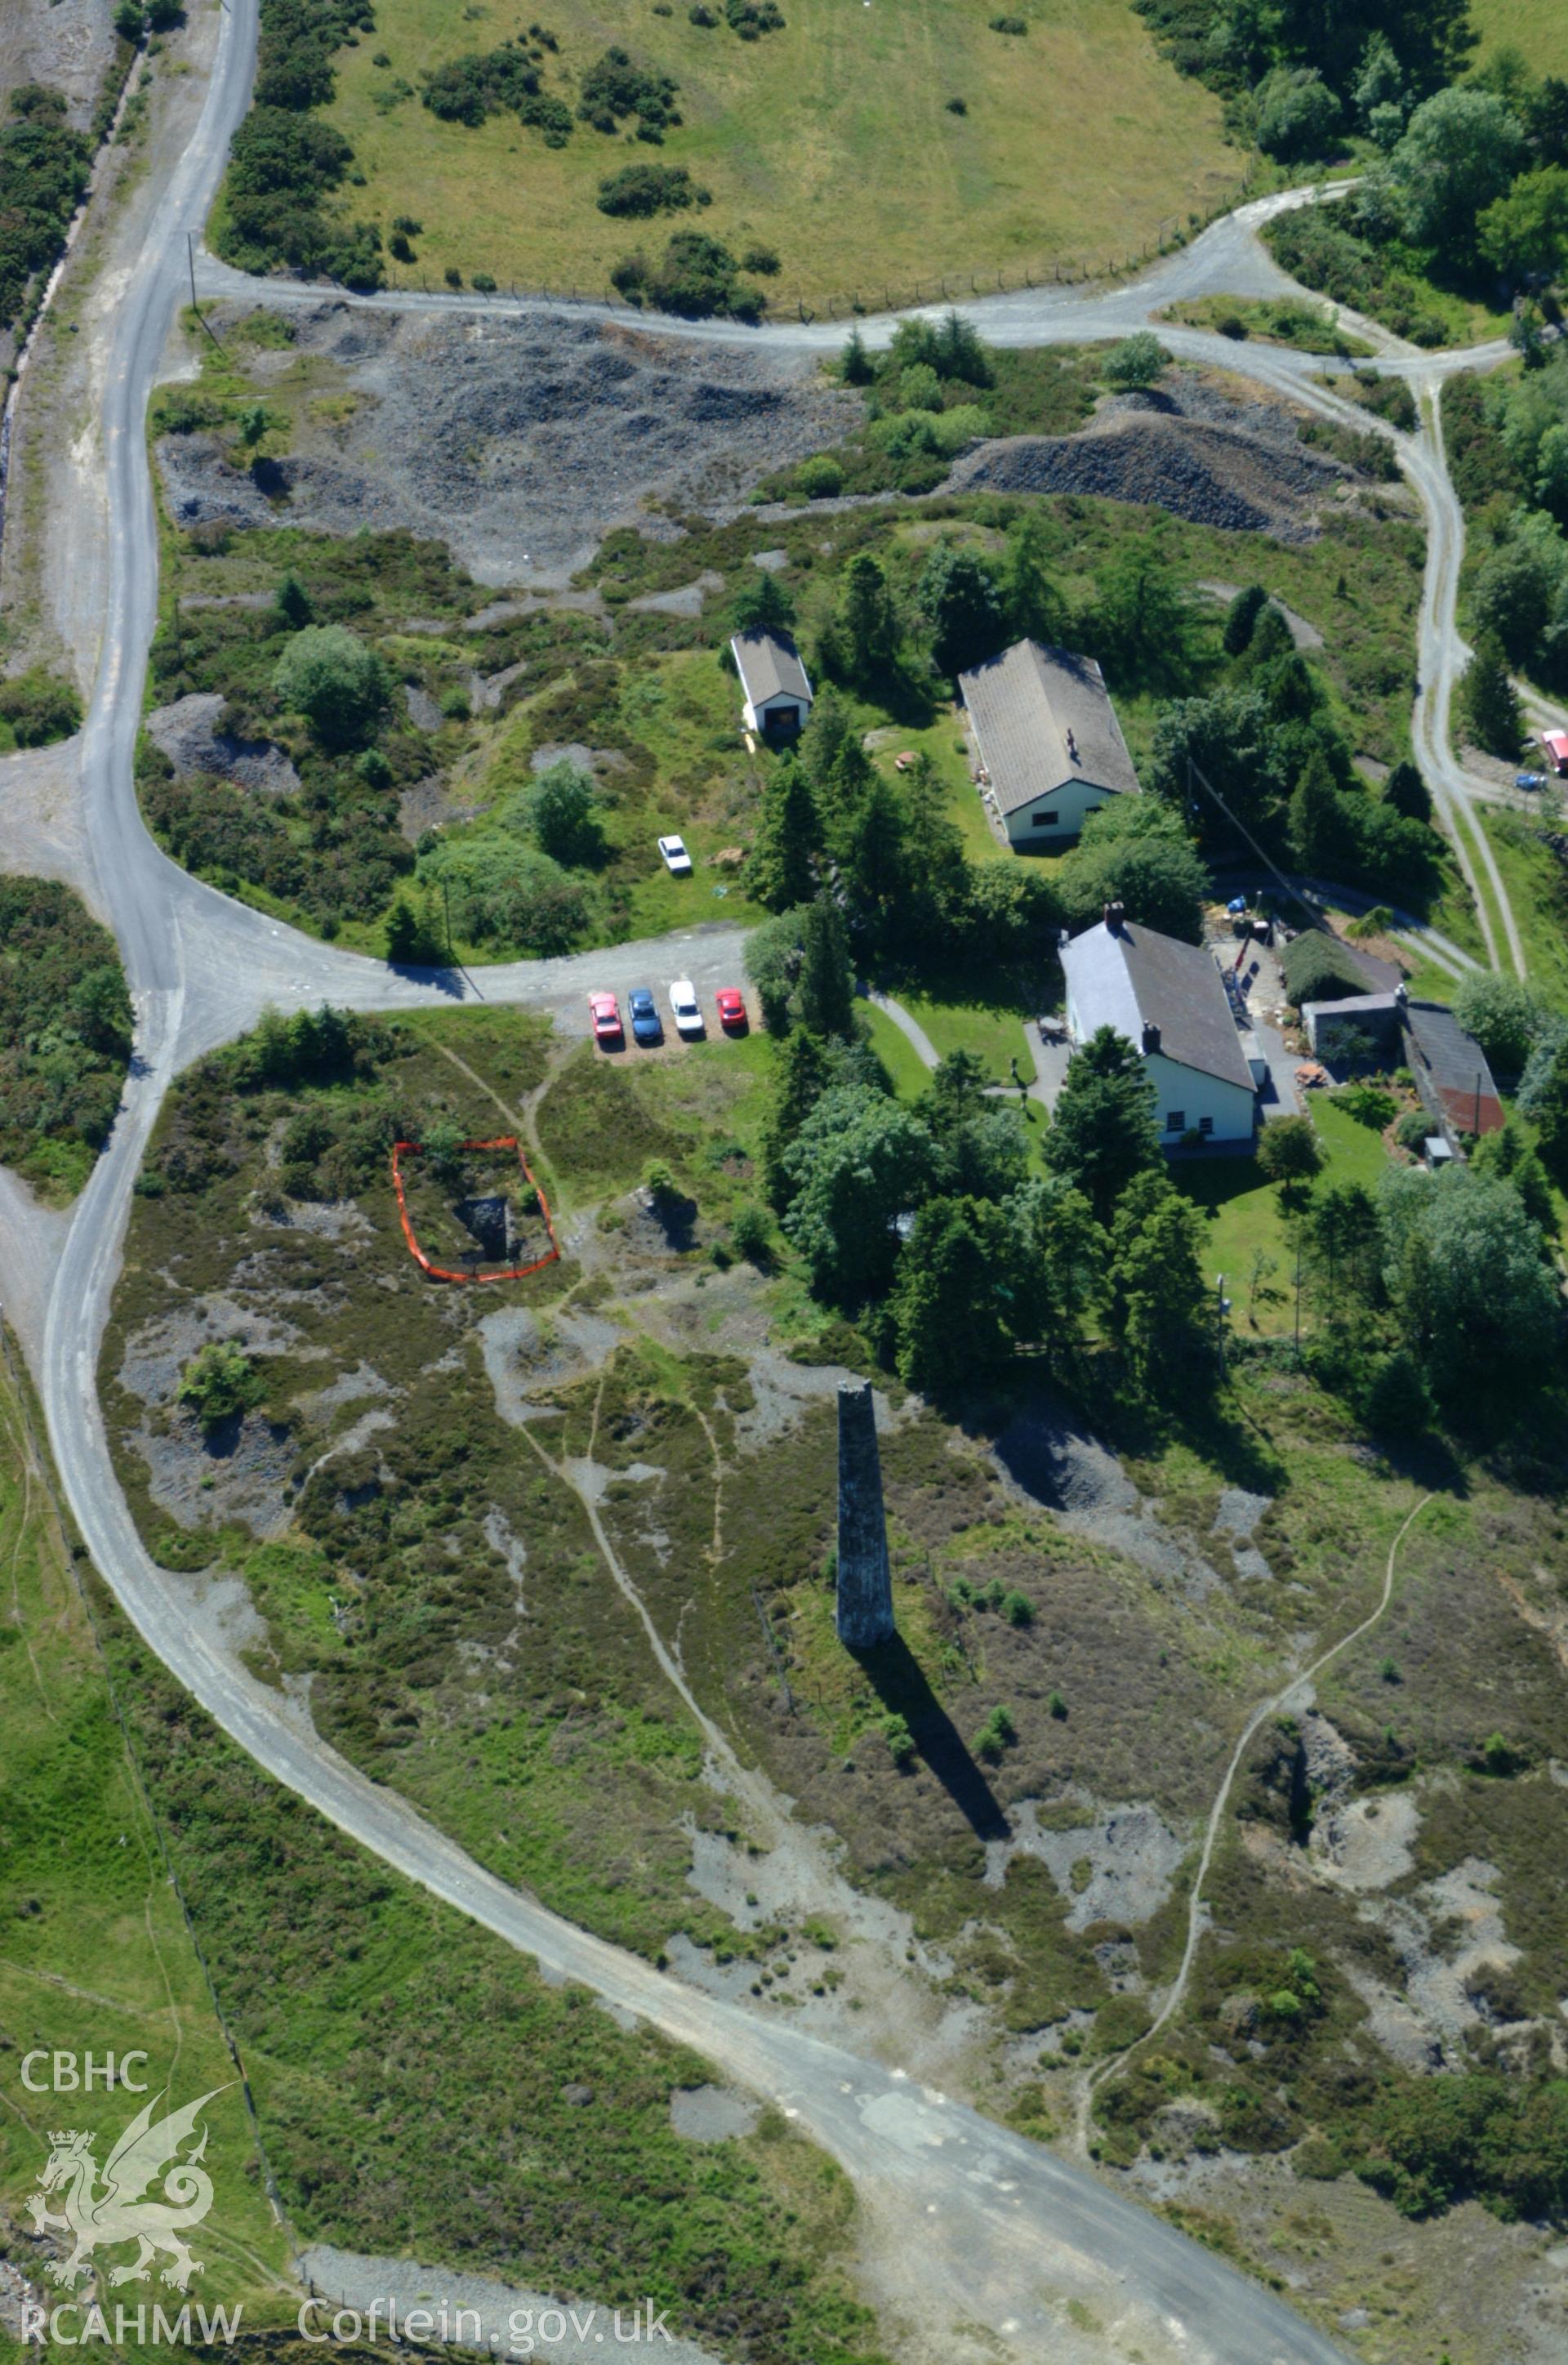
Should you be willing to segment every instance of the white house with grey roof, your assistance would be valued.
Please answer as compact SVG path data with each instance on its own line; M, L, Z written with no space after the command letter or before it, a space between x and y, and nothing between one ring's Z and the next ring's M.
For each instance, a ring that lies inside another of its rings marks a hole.
M730 645L745 697L744 719L748 729L767 738L796 735L804 726L813 701L811 685L792 638L787 633L758 629L733 635Z
M959 677L959 689L977 747L985 784L1014 849L1040 851L1077 837L1087 816L1117 795L1138 792L1139 784L1099 666L1092 657L1025 639Z
M1164 1141L1172 1147L1189 1133L1217 1142L1249 1142L1255 1129L1256 1096L1253 1070L1218 968L1211 952L1120 918L1114 905L1106 920L1067 942L1061 949L1069 1033L1075 1045L1081 1046L1106 1025L1137 1049L1157 1094L1157 1119Z

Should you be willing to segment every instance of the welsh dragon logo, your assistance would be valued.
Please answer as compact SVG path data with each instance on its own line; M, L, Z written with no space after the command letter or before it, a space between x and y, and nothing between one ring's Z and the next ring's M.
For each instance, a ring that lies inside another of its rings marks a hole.
M50 2157L28 2205L36 2233L57 2229L75 2241L72 2254L47 2270L58 2285L71 2287L91 2275L95 2250L137 2242L138 2257L107 2275L111 2286L149 2280L157 2254L167 2253L171 2262L160 2276L162 2283L183 2292L203 2263L193 2257L182 2233L204 2220L214 2200L211 2180L202 2165L207 2140L206 2128L183 2159L179 2148L192 2136L205 2106L227 2088L220 2088L153 2122L165 2094L154 2096L122 2132L104 2164L101 2183L93 2150L97 2138L94 2130L51 2132ZM142 2196L162 2170L162 2198ZM62 2214L49 2209L48 2197L63 2191Z

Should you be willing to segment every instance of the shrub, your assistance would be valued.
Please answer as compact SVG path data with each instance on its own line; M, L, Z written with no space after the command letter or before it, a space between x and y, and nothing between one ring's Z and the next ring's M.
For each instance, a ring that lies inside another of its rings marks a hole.
M795 483L799 490L812 499L836 497L842 492L845 479L842 465L831 454L814 454L802 462L795 472Z
M192 1406L205 1430L210 1430L263 1400L266 1392L264 1381L237 1340L208 1341L187 1366L176 1392L179 1402Z
M1036 1613L1034 1604L1028 1596L1018 1590L1012 1590L1005 1595L1001 1605L1002 1612L1008 1624L1014 1628L1026 1628L1033 1623Z
M584 73L580 86L579 118L602 132L613 135L624 117L635 118L638 137L658 142L666 129L678 126L682 118L674 105L679 85L671 78L640 71L623 48L611 47Z
M509 109L521 123L543 132L545 146L562 148L571 134L572 116L565 102L543 92L538 67L541 51L511 45L486 54L463 57L436 67L425 79L422 103L439 118L478 129L492 114Z
M1496 972L1469 971L1453 992L1454 1018L1479 1042L1489 1062L1503 1075L1516 1075L1523 1070L1542 1024L1542 1010L1523 982Z
M989 20L989 28L997 33L1015 37L1022 37L1027 33L1027 21L1019 16L994 16Z
M600 181L596 202L599 211L612 217L650 218L661 213L683 210L696 205L704 206L711 202L711 193L694 184L687 168L650 163L631 164Z
M719 241L697 230L680 230L671 235L662 262L655 266L639 252L617 265L611 275L614 286L628 301L640 306L644 303L684 318L727 317L755 320L767 302L761 292L742 277L735 257Z
M224 188L225 201L217 235L222 256L241 269L263 272L280 267L336 277L356 289L373 289L382 285L381 237L375 225L345 222L324 201L344 180L353 158L350 144L333 129L287 106L264 103L259 86L256 102L234 136Z
M1263 585L1253 583L1240 590L1234 596L1227 609L1222 639L1225 655L1233 657L1240 656L1250 645L1261 613L1269 604L1269 594Z
M1016 1741L1016 1727L1011 1712L1005 1706L998 1705L992 1709L975 1735L974 1747L976 1754L991 1762L999 1761L1007 1748Z
M92 156L87 139L66 125L64 102L59 94L30 83L10 93L11 121L0 129L0 332L15 321L34 275L52 264L78 203L85 192Z
M730 27L742 40L753 41L767 31L783 28L786 20L776 0L725 0L725 15Z
M1341 118L1339 102L1316 69L1278 67L1264 77L1257 91L1257 141L1266 153L1285 162L1322 157L1334 146Z
M598 813L598 788L593 777L563 757L539 776L528 798L528 813L538 846L554 861L566 865L591 863L602 854L603 839Z
M736 1251L754 1264L762 1265L768 1261L771 1235L767 1217L760 1207L749 1203L738 1208L731 1226L731 1239Z
M952 96L946 103L946 111L960 117L967 115L968 109L967 101L961 96Z
M319 737L329 744L344 744L360 735L385 709L391 695L391 683L380 657L345 626L308 626L291 637L273 673L273 688L287 708L306 715Z
M897 1712L890 1712L882 1719L880 1729L894 1765L902 1769L912 1761L915 1754L915 1743L906 1720Z
M662 1159L649 1161L644 1171L644 1187L655 1207L663 1213L684 1205L684 1196L672 1169Z
M74 1188L92 1160L82 1153L99 1149L114 1124L131 1043L132 1012L112 938L68 888L55 881L7 876L0 882L0 1160L50 1186Z
M744 251L740 260L742 269L764 276L777 275L781 268L780 259L776 250L763 243L754 243Z
M1420 1152L1432 1129L1432 1121L1423 1108L1417 1108L1400 1115L1395 1129L1395 1140L1399 1147L1410 1152Z
M447 953L444 932L428 901L417 907L405 894L396 896L386 924L386 958L390 966L439 967L445 963Z
M1105 361L1103 373L1107 384L1119 390L1146 388L1155 382L1170 361L1170 355L1151 331L1138 331L1114 344Z
M476 291L485 294L490 294L496 292L497 283L493 275L483 272L476 272L471 275L471 284Z
M17 747L39 746L71 735L80 727L83 717L82 703L73 685L62 678L36 669L0 683L0 723L7 724Z

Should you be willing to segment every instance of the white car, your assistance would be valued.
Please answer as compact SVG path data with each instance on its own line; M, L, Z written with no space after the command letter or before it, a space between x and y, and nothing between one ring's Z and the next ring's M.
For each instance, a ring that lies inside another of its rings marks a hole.
M691 875L693 865L681 836L678 835L661 835L657 840L658 850L668 870L675 876Z
M669 1002L678 1033L683 1037L701 1036L704 1032L704 1024L694 984L689 980L677 980L669 986Z

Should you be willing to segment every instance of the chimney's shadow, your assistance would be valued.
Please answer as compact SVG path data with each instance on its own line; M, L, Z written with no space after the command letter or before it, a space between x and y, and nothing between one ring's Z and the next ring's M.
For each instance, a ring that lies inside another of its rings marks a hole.
M1007 1820L980 1767L902 1636L895 1634L890 1642L854 1653L886 1709L903 1717L922 1760L937 1778L978 1837L985 1841L1008 1837Z

